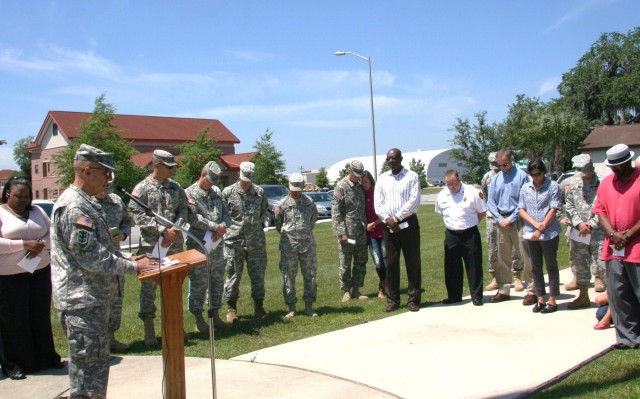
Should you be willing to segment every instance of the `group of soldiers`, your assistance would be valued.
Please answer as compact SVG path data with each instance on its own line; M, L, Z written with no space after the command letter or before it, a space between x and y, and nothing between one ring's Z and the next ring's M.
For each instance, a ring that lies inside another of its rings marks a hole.
M562 197L563 211L560 222L567 226L567 244L569 248L569 262L573 275L572 281L564 285L566 290L579 290L578 297L567 306L571 309L577 309L591 306L588 291L591 281L591 276L594 276L596 292L604 292L606 288L604 263L601 259L601 253L605 234L599 226L597 216L591 213L596 199L596 194L600 181L596 174L591 157L587 154L580 154L572 157L572 164L575 174L560 183ZM488 251L488 271L493 277L492 281L484 288L489 291L498 289L498 284L495 277L498 247L498 228L495 216L487 211L486 235ZM524 291L525 287L522 281L525 263L529 261L526 253L521 253L516 245L512 247L511 268L513 279L513 283L515 291ZM496 152L489 154L490 170L482 177L481 184L485 197L489 196L488 189L491 181L500 171L500 167L496 159ZM575 235L587 237L582 243L571 238L572 229Z

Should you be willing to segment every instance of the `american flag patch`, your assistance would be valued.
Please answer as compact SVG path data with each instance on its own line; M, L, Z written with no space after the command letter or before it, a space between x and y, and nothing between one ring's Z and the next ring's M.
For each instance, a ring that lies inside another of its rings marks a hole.
M188 201L189 204L191 205L195 205L196 203L196 201L192 198L187 197Z
M91 229L93 228L93 223L90 219L86 217L81 215L76 219L75 224L81 226Z
M135 187L133 193L132 191L132 196L137 197L139 197L139 192L137 187Z

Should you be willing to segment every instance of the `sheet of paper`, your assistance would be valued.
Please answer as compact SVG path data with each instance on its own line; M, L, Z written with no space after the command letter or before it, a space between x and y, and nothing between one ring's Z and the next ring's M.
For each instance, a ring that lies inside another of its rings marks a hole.
M210 252L216 249L222 240L222 238L220 238L216 241L212 240L213 236L213 232L208 230L205 234L204 239L204 245L208 252Z
M161 242L165 240L161 236L161 239L156 243L155 247L154 247L151 255L159 259L164 259L166 256L169 249L169 247L164 248L161 246Z
M618 249L615 248L615 245L610 245L613 251L613 255L616 256L624 257L625 255L625 247Z
M579 231L579 229L573 228L571 230L570 237L572 240L585 244L589 244L591 239L591 235L589 234L585 236L580 236Z
M17 265L24 269L25 270L31 273L33 273L38 265L41 259L38 255L33 258L29 260L25 254L25 256Z
M533 233L523 233L523 239L527 240L531 240Z

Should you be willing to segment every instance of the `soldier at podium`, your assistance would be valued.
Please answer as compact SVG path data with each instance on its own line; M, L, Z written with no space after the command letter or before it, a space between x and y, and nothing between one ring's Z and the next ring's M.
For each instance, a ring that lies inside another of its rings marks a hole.
M146 257L133 257L127 260L115 250L111 243L112 235L102 213L102 208L91 198L105 189L115 168L112 162L112 154L82 143L75 155L74 162L74 181L58 199L52 211L51 252L53 299L66 333L69 349L70 398L88 398L105 399L109 373L109 325L110 305L112 300L114 276L125 273L136 274L158 266Z

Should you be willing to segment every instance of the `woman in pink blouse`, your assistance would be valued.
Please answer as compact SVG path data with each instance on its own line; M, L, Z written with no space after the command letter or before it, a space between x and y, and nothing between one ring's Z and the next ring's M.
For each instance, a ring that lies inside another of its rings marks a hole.
M49 368L65 367L55 350L50 319L51 295L51 276L49 254L50 243L49 238L50 220L39 207L31 205L32 193L29 181L21 176L9 179L2 192L2 205L0 205L0 364L5 375L12 379L25 379L25 374Z

